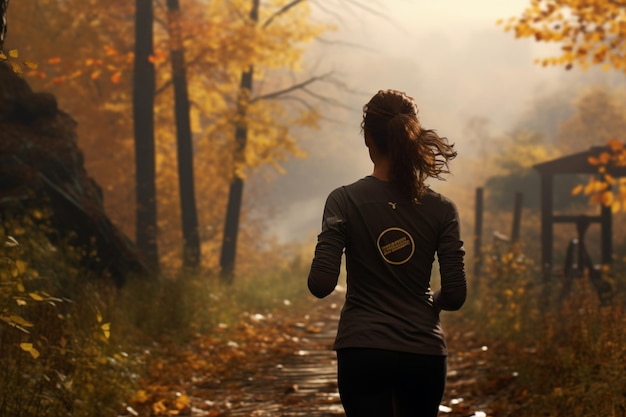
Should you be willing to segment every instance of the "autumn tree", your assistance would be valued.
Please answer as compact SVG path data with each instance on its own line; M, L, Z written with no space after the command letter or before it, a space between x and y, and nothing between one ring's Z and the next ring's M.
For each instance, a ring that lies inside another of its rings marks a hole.
M242 69L236 102L235 139L233 154L233 168L229 189L228 200L220 260L221 277L229 283L233 278L241 207L243 195L244 178L243 169L247 161L252 162L259 157L256 151L260 143L267 142L275 132L284 138L291 149L297 151L294 139L288 139L288 127L282 127L276 132L275 128L269 128L273 122L266 126L257 124L257 128L261 128L262 142L248 144L250 131L254 130L255 120L262 113L252 114L250 107L255 101L257 113L263 105L271 110L269 100L279 98L301 90L307 92L305 87L325 77L313 77L303 82L284 86L277 84L274 91L253 97L253 82L256 68L260 66L262 75L269 68L275 68L286 64L276 64L275 54L280 51L283 56L286 50L290 55L299 50L293 46L299 41L308 40L316 34L298 29L300 39L293 39L294 30L298 30L296 19L288 13L298 6L302 8L307 4L302 0L296 0L279 3L275 9L269 8L261 22L260 15L260 0L252 0L247 25L251 31L251 35L259 41L272 46L252 60ZM317 112L308 110L310 120L316 124ZM292 38L283 38L285 27ZM285 113L285 109L275 107L277 114ZM261 156L265 158L272 157L264 150ZM286 44L287 49L279 46ZM269 55L271 50L274 54ZM276 31L275 26L279 27Z
M134 37L133 4L123 0L113 0L105 4L97 1L78 1L58 2L50 0L23 0L11 3L9 19L12 23L6 46L13 48L18 47L21 55L37 62L39 68L27 71L24 75L35 91L46 91L56 95L59 107L76 119L78 144L85 155L85 167L101 186L107 212L112 213L112 218L129 236L135 233L133 138L131 94ZM68 29L59 31L59 26Z
M319 95L308 87L325 77L301 76L305 45L325 30L328 25L312 22L307 1L261 3L259 14L259 25L251 25L249 18L250 0L211 2L186 0L180 19L182 43L185 50L185 70L188 82L190 127L195 158L193 172L196 188L199 234L203 255L201 260L204 267L218 269L229 185L235 172L243 178L260 165L269 164L280 170L280 162L292 155L301 155L293 129L316 126L320 115L314 104ZM127 234L135 233L135 158L134 135L132 93L134 87L133 68L136 59L153 64L155 71L154 128L156 187L159 191L157 235L161 264L178 267L182 258L182 223L180 205L179 163L173 155L176 151L173 78L167 8L157 4L154 10L154 48L151 54L145 49L135 55L133 38L135 7L126 1L70 0L60 3L49 0L23 0L12 6L15 35L11 40L26 47L24 53L40 62L40 68L26 74L35 89L49 91L58 96L60 106L79 121L78 138L85 152L87 169L103 187L106 209ZM241 75L254 64L254 85L246 112L247 140L244 152L235 158L233 133L238 117ZM247 224L242 231L245 237L239 250L258 251L261 226ZM58 26L73 29L59 32ZM141 20L145 29L147 20Z
M194 158L190 117L190 105L186 72L183 41L181 33L180 5L178 0L167 0L169 37L170 41L170 58L172 69L172 79L174 91L174 109L176 124L176 135L179 189L181 209L181 217L183 241L183 267L194 269L198 267L200 259L200 242L198 232L198 220L196 202L194 171Z
M612 68L626 72L626 1L620 0L532 0L520 17L512 17L506 23L499 21L504 27L505 31L513 31L518 38L533 38L539 42L555 43L560 45L560 55L536 60L544 66L555 65L571 69L576 64L584 70L594 65L606 70ZM624 115L607 98L605 94L598 92L591 96L592 102L579 104L590 108L591 113L581 113L578 118L563 128L559 135L568 140L580 135L577 129L584 125L591 127L584 134L593 141L607 140L607 147L613 154L604 151L602 161L589 161L594 165L598 165L601 172L608 162L619 165L625 152L622 145L624 136ZM601 173L598 177L592 177L584 189L586 194L591 195L591 202L603 204L617 210L622 207L626 210L626 205L621 204L622 185L620 181L618 196L621 198L615 198L611 190L614 185L612 178ZM609 129L605 124L608 120L610 126L619 125L617 136L620 140L610 136ZM574 194L580 194L581 186L574 188Z
M244 180L240 172L234 171L230 184L227 206L220 261L221 273L222 278L228 281L232 281L233 277L238 233L243 192ZM248 129L246 121L247 111L250 101L253 84L254 65L250 64L248 68L243 71L241 75L240 89L237 104L237 120L235 124L235 139L234 160L241 163L245 151L248 133ZM258 26L260 0L252 0L252 5L249 17L251 25Z
M157 198L156 189L154 105L155 97L155 67L151 58L153 54L153 5L152 0L136 0L135 17L135 49L133 71L133 95L132 93L135 160L136 202L136 244L146 258L154 265L158 265L157 230Z
M590 204L608 207L614 212L622 211L626 212L626 148L623 142L613 139L607 141L605 148L597 155L589 158L589 163L597 168L597 174L590 177L587 185L581 184L573 188L572 195L584 195L588 197Z
M605 69L613 68L626 72L626 8L626 1L620 0L531 0L529 5L519 17L511 17L507 22L499 21L506 31L512 31L517 38L532 38L539 42L555 43L561 46L559 55L536 60L543 66L564 66L567 70L578 64L583 70L592 65L600 65Z

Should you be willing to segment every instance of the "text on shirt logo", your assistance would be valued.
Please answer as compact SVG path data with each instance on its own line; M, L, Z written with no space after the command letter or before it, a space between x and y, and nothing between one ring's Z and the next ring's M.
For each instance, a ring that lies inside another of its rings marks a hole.
M397 227L393 227L385 230L380 234L377 240L377 246L380 254L387 263L395 265L400 265L409 261L413 255L415 248L413 237L405 230Z

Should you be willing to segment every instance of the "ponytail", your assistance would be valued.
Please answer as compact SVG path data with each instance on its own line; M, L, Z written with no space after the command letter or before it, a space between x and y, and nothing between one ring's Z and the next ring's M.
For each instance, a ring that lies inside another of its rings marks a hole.
M433 130L423 130L417 116L418 110L412 98L403 93L393 90L380 91L364 107L364 118L361 127L373 138L378 150L389 157L391 162L391 181L398 185L403 191L407 192L414 201L418 202L428 189L425 182L428 178L444 179L441 175L450 173L448 163L456 157L457 153L454 149L454 144L449 144L447 138L441 137Z

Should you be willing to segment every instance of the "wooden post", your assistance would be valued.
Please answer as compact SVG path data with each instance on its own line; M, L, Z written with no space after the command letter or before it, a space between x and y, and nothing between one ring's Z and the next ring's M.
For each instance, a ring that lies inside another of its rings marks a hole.
M552 175L544 173L541 176L541 247L542 249L541 266L543 273L543 278L545 282L549 281L552 271L553 245L553 199L552 195L553 181Z
M475 221L474 244L474 284L477 289L480 273L482 261L482 239L483 217L483 187L476 188L475 205Z
M612 265L612 215L611 208L604 205L602 205L601 212L601 261L603 265Z
M513 222L511 238L511 243L518 243L520 236L520 230L522 209L523 197L522 193L516 191L515 197L513 217Z

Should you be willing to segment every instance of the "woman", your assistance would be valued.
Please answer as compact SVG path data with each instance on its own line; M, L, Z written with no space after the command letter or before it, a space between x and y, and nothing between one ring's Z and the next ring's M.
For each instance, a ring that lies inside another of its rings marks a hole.
M399 91L388 90L379 92L365 105L361 127L374 169L372 174L352 184L336 189L329 195L324 210L322 227L308 279L309 291L319 299L329 295L337 285L342 253L346 253L347 293L334 346L337 352L339 392L347 417L421 417L436 416L445 386L447 349L439 317L440 310L459 310L466 298L466 281L458 212L453 202L430 189L424 182L429 178L442 179L440 175L448 173L448 162L456 156L454 146L431 130L423 130L417 117L418 109L412 98ZM430 288L430 276L435 253L440 267L441 289L433 293Z

